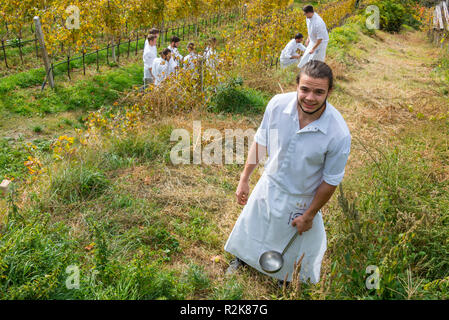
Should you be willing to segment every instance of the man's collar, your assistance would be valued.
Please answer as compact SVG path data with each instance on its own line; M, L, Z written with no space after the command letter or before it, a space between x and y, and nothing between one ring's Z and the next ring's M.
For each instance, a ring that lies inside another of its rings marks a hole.
M316 128L325 134L327 134L328 124L329 126L330 112L330 104L327 100L326 102L326 106L324 111L319 118L311 123L312 127ZM290 115L295 121L300 121L298 120L297 101L297 95L295 95L295 96L284 109L283 113Z

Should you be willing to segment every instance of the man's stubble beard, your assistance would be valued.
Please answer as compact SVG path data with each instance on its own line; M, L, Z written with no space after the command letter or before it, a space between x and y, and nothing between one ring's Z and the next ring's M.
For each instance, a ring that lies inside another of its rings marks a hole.
M315 114L317 112L322 109L322 108L326 103L327 102L328 94L326 97L322 105L314 111L310 112L305 111L302 106L300 102L299 96L297 93L297 106L299 106L301 110L305 113L309 115Z

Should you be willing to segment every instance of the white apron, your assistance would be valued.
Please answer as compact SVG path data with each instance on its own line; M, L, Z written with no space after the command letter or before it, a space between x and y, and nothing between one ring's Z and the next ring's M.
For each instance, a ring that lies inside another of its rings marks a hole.
M284 255L284 264L281 270L272 274L268 274L261 269L259 263L259 256L266 251L275 250L281 253L297 229L290 224L294 218L298 216L298 212L304 212L314 198L310 196L302 197L288 194L275 185L264 173L253 190L228 239L224 249L259 271L280 280L284 280L286 273L288 273L287 281L291 281L294 264L304 252L300 273L300 279L305 283L308 279L313 283L318 283L320 276L321 261L326 250L326 235L320 210L314 218L312 228L296 238L296 239Z
M324 62L325 60L328 41L322 41L313 54L310 54L311 49L315 46L315 42L309 41L309 44L307 48L298 65L298 68L301 68L310 61L314 60L318 60Z

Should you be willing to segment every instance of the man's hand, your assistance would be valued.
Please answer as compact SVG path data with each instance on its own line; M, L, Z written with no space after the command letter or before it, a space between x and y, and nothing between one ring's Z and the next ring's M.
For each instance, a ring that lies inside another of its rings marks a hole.
M296 218L292 221L292 226L296 227L300 236L302 233L307 231L311 229L312 227L313 217L304 214Z
M293 55L293 57L292 55L290 59L298 59L301 57L298 55Z
M237 202L241 205L246 205L248 199L249 189L249 185L248 180L242 180L242 178L239 182L236 192Z

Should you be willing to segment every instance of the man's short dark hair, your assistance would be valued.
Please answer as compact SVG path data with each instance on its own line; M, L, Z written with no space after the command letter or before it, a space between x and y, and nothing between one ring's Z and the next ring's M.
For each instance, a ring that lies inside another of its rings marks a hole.
M329 81L329 85L328 90L331 90L333 87L333 81L334 83L332 69L325 63L321 61L317 60L313 60L305 64L305 65L301 70L297 76L296 79L297 84L299 84L302 73L303 74L313 78L323 79L327 78Z
M191 43L188 43L187 48L195 49L193 48L195 48L195 44L193 42L189 42Z
M151 35L155 35L160 33L160 30L156 28L152 28L151 30L150 28L149 34Z
M295 39L303 39L304 37L302 33L299 33L295 35Z
M170 54L171 50L167 48L165 48L161 53L160 55L162 56L163 54L164 56L168 55L169 52Z
M313 13L314 11L314 9L312 5L307 5L303 7L303 12L306 13Z
M171 43L175 42L174 43L180 42L180 38L176 36L173 36L171 39Z

